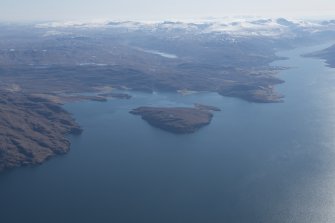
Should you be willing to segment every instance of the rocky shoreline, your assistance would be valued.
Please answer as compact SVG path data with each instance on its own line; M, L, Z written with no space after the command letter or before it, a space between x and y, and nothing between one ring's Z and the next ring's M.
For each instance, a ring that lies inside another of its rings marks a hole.
M66 136L69 134L81 134L82 130L71 115L61 107L61 105L46 99L18 92L10 92L2 91L0 99L0 172L7 169L11 169L15 167L40 164L53 156L60 154L64 154L68 152L70 148L70 143Z
M193 133L203 127L207 125L211 122L213 116L212 111L220 111L220 109L212 106L208 106L204 105L196 104L194 108L186 107L140 107L132 110L130 113L136 115L141 115L142 119L146 121L151 125L157 128L170 132L178 134L186 134Z
M324 60L328 67L333 68L335 68L335 45L333 45L329 47L320 51L315 52L307 54L306 54L303 56L309 57L320 58Z

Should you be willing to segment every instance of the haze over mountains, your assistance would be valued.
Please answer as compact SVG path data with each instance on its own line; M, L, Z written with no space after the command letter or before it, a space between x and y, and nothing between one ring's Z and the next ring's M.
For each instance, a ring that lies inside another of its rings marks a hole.
M283 18L268 18L246 17L228 17L226 18L217 18L201 19L190 21L166 20L168 21L145 21L141 22L137 21L111 21L107 20L79 21L50 22L37 24L36 27L41 28L121 28L128 29L129 31L142 30L146 31L179 30L185 32L190 32L193 34L222 33L239 36L275 36L296 37L303 33L303 34L314 32L329 31L333 30L335 26L335 20L325 20L291 20Z

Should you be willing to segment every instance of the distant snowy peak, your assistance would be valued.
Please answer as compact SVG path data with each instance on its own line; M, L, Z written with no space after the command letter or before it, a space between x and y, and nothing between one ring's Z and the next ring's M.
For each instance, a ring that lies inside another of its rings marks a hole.
M108 23L105 21L97 21L93 20L95 21L60 21L50 22L38 24L35 26L38 28L82 28L87 28L102 27L107 25Z
M283 18L225 18L215 19L211 18L211 19L188 21L153 21L145 22L123 21L98 20L92 21L77 21L55 22L39 24L35 27L42 28L52 28L56 29L77 28L82 28L86 29L91 28L114 28L131 30L135 31L137 30L160 31L172 31L179 30L185 32L191 32L195 34L218 33L222 33L234 36L266 36L277 37L295 35L297 31L315 32L327 30L335 30L335 20L323 21L291 20Z

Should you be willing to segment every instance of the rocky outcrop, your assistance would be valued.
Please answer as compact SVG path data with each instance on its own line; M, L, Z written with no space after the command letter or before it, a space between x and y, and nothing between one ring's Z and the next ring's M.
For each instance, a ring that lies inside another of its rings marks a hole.
M70 147L70 143L66 136L68 134L80 134L82 131L71 115L64 110L60 105L43 98L38 97L16 92L3 92L0 92L0 171L25 165L30 165L39 164L51 157L57 154L62 154L67 153Z

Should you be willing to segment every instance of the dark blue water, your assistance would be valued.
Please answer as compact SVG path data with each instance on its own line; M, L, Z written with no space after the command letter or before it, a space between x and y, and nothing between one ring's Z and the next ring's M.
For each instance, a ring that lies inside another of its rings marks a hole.
M84 102L65 105L67 109L72 112L85 130L81 136L72 138L72 149L68 155L55 158L38 167L17 169L0 175L0 222L9 223L28 222L87 223L91 222L100 223L110 222L121 223L216 223L229 222L246 223L291 222L306 223L335 222L335 70L326 67L321 60L300 57L300 54L320 49L320 47L300 49L280 53L290 60L276 62L274 65L293 67L281 72L279 76L287 82L276 89L286 96L285 103L275 104L263 104L249 103L238 99L222 97L211 93L201 93L185 96L164 93L150 94L136 93L132 100L112 100L106 103L92 102ZM216 113L212 123L195 134L187 135L174 135L152 127L138 117L127 113L133 108L144 105L165 106L190 106L195 102L218 106L224 111Z

